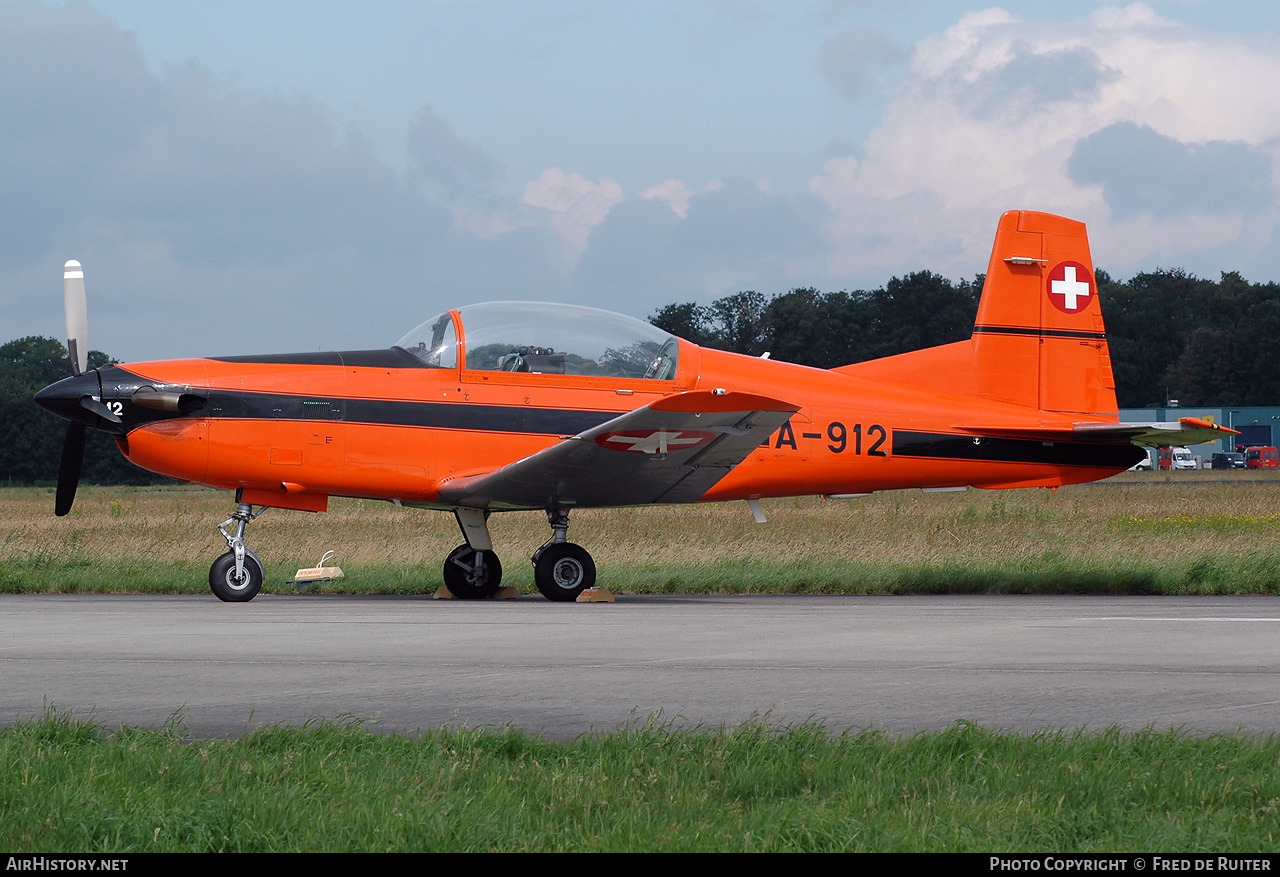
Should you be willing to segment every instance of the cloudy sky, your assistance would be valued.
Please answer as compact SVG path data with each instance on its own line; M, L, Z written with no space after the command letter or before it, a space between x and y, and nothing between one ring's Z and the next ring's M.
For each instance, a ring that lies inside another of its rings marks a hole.
M450 306L502 298L582 302L643 317L669 302L709 301L740 290L876 288L894 275L926 268L958 280L984 270L999 213L1013 207L1054 211L1088 222L1095 261L1119 278L1152 267L1181 267L1203 277L1238 269L1250 280L1280 280L1280 4L1276 0L1010 3L988 7L956 0L708 0L617 2L226 0L218 2L0 0L0 342L32 333L62 337L60 265L71 257L86 265L92 345L122 359L388 346L415 324Z

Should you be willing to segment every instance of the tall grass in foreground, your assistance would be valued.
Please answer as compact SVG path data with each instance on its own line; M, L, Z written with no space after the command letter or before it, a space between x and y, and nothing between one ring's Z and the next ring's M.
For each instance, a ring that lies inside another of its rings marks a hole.
M177 723L158 731L104 728L51 713L0 732L0 848L20 852L447 850L1032 851L1273 852L1280 848L1280 741L1231 736L1195 739L1172 732L1001 734L963 723L944 731L900 738L876 731L831 736L818 724L776 730L753 724L730 730L677 730L654 722L561 745L511 730L438 730L415 736L373 734L353 724L263 728L238 740L185 740Z
M1106 483L1045 490L980 491L940 494L896 490L849 502L813 498L764 500L769 524L756 526L743 503L576 511L569 536L594 553L601 583L623 593L721 592L902 593L1280 593L1280 478L1276 472L1207 472L1117 476ZM233 510L230 493L194 488L86 488L68 519L52 517L52 489L0 489L0 591L206 592L208 566L226 547L215 528ZM347 578L306 592L428 593L439 586L442 559L461 539L451 515L369 501L334 499L327 515L271 510L249 527L249 542L267 564L267 592L293 593L285 583L299 567L312 566L331 548ZM504 583L533 592L531 569L526 558L549 534L542 513L495 514L490 524L504 567Z

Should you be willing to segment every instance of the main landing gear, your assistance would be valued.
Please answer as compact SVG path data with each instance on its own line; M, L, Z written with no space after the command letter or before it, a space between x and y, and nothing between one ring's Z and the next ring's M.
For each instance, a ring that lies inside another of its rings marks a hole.
M455 514L466 542L453 550L446 559L443 570L444 581L450 592L459 599L480 599L494 596L500 587L501 565L492 547L487 526L488 512L480 509L456 508ZM583 592L594 585L596 577L595 565L589 553L583 547L567 541L569 508L547 509L547 518L553 532L551 538L533 554L535 585L547 599L558 602L573 601Z
M457 599L481 599L495 596L500 586L502 571L497 555L491 550L477 550L464 543L454 549L447 557L443 570L444 583Z
M265 511L267 507L261 507L255 512L252 505L240 501L237 493L238 510L218 527L230 550L215 560L211 567L209 576L210 586L215 596L225 602L246 602L253 599L261 589L264 578L264 567L257 555L245 545L244 535L247 524ZM233 532L228 532L228 527L234 527Z
M548 509L547 516L554 535L531 557L535 571L535 584L544 597L553 601L573 601L584 591L594 585L596 574L595 565L589 553L579 545L567 541L569 510L565 508Z

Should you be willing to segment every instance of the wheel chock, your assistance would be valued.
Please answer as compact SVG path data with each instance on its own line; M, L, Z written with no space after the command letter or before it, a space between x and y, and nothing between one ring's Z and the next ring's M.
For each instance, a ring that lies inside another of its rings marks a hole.
M577 597L575 602L582 603L611 603L615 602L615 598L613 594L609 589L602 587L593 587L585 590Z
M451 600L456 598L446 586L442 585L433 593L433 599L438 599Z
M503 586L498 589L492 599L504 600L507 599L518 599L522 596L516 588L508 586Z
M325 563L334 555L334 551L330 550L325 553L316 567L298 569L293 579L289 580L286 584L293 584L297 586L304 587L315 583L329 581L342 578L344 574L340 567L326 567Z

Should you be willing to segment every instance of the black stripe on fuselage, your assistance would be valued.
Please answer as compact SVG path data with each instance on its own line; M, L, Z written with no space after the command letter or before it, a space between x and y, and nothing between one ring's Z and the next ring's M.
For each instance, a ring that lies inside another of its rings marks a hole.
M1130 444L1096 444L985 437L893 430L893 456L995 462L1032 463L1126 469L1145 457L1145 451Z
M574 435L619 416L623 412L490 405L456 402L425 402L298 396L218 390L203 392L209 399L208 405L197 416L206 418L323 421L464 430L561 435Z
M1095 332L1076 330L1060 330L1040 328L975 325L973 334L998 334L1024 336L1061 338L1072 338L1086 340L1106 340L1105 332Z
M253 355L225 357L208 357L213 361L231 363L297 365L327 365L380 368L427 368L432 367L401 347L370 350L313 352L305 353Z

